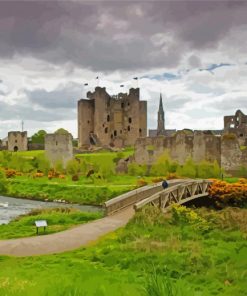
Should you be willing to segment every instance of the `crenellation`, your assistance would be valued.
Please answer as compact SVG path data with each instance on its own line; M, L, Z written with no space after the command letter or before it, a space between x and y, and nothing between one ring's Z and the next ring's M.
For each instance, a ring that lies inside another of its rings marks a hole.
M140 101L139 94L139 89L130 88L129 93L121 93L111 96L106 92L106 88L96 87L94 92L88 92L87 94L88 100L83 99L78 102L78 125L79 147L90 147L91 145L111 147L119 147L119 148L130 145L133 145L138 137L145 137L147 133L147 101ZM90 129L87 125L87 120L91 122Z

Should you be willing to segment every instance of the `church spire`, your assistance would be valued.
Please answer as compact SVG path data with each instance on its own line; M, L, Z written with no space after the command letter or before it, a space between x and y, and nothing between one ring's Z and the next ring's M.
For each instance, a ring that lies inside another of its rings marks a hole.
M162 94L160 93L159 109L158 112L157 129L157 135L164 135L165 127L165 116L163 107Z

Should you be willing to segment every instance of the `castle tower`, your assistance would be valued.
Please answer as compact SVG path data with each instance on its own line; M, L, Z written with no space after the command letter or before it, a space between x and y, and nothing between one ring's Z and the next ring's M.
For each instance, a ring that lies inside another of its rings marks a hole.
M163 106L162 96L160 92L160 98L158 114L157 127L157 135L164 135L165 127L165 116Z
M112 96L107 93L105 87L96 87L94 92L87 92L87 99L82 99L78 101L78 129L79 147L86 148L94 145L104 147L117 147L132 146L138 137L146 137L147 133L147 101L140 100L140 93L139 88L131 88L128 93L122 93Z

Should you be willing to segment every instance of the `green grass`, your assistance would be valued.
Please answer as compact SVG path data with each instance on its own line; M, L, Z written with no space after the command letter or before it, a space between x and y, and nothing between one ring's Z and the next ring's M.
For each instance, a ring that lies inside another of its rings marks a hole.
M100 205L104 202L112 198L130 190L134 187L130 186L122 185L119 186L109 185L97 185L93 184L89 185L80 185L76 183L72 184L67 184L51 181L47 182L42 182L42 180L37 181L35 180L24 180L16 178L17 179L11 179L7 194L9 196L22 198L26 198L40 200L47 200L52 201L57 199L61 199L66 201L70 203L75 203L93 205Z
M9 239L13 238L26 237L36 235L35 220L47 220L48 226L44 233L42 228L40 231L40 234L49 234L65 230L73 226L85 223L102 217L102 213L92 213L82 212L78 210L74 209L66 208L54 208L56 209L34 210L26 215L21 216L16 219L5 225L0 225L0 239Z
M246 220L247 210L231 208L220 211L201 209L196 210L197 215L202 218L203 224L174 221L174 217L170 214L164 215L154 208L144 208L140 213L139 211L126 227L108 235L89 247L66 253L50 256L42 256L27 258L0 257L0 295L10 296L33 295L37 296L82 295L117 296L121 295L146 296L203 296L207 295L232 296L246 296L247 236Z

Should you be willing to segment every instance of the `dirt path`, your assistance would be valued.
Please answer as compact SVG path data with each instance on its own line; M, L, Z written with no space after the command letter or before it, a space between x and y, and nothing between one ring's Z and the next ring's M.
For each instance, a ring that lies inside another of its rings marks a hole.
M5 240L0 241L0 255L25 256L31 256L38 255L59 253L75 249L86 245L91 242L96 240L102 236L119 228L127 224L130 218L134 215L134 211L132 207L115 214L86 224L85 224L72 228L72 229L57 233L48 235L24 238L17 239Z

